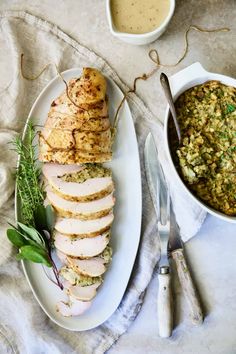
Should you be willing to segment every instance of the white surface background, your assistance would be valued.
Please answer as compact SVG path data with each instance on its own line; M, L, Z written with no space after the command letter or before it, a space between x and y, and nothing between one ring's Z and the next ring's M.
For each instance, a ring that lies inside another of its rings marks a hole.
M231 33L209 34L190 33L190 51L188 56L177 68L166 70L169 75L196 61L200 61L207 70L217 72L236 77L236 64L235 60L236 40L235 24L236 12L236 0L177 0L176 11L167 32L156 42L148 46L140 47L133 47L118 40L109 33L105 12L105 1L99 0L39 0L0 0L0 10L27 10L32 13L55 23L74 38L100 55L105 58L127 84L131 85L134 77L147 71L154 66L148 57L149 48L159 49L161 60L166 63L173 63L179 58L183 44L183 33L190 23L208 27L231 27ZM127 333L121 337L109 352L111 354L122 353L160 353L158 349L161 340L162 354L204 354L208 353L221 354L236 354L236 254L236 226L218 220L213 217L208 217L198 235L186 244L186 250L204 305L208 314L202 327L190 327L187 309L183 295L176 279L173 286L176 297L176 329L171 339L162 341L158 336L156 313L157 278L154 276L146 295L143 307L139 315ZM158 82L159 73L148 82L140 82L138 93L157 117L162 120L165 106L165 101ZM4 70L0 58L0 78ZM7 77L6 82L0 81L0 89L7 84ZM178 337L178 346L175 344Z

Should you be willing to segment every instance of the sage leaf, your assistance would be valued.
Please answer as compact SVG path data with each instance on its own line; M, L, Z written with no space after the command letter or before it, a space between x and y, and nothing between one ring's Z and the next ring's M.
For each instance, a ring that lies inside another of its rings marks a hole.
M32 227L27 226L19 222L18 223L19 227L29 236L29 238L37 243L42 245L45 246L45 242L42 236L37 230Z
M39 205L36 210L35 213L35 221L36 229L42 231L42 230L46 230L50 232L50 234L53 230L55 222L55 213L53 208L50 204L45 207L43 206L45 205Z
M12 226L13 230L17 232L23 239L24 237L25 243L25 244L29 244L34 245L44 248L46 247L34 241L26 234L20 229L16 229L18 228L13 225L14 224L9 223L10 226Z
M41 231L42 230L47 229L47 225L46 208L43 206L45 205L38 205L37 209L36 209L34 214L34 218L36 229Z
M47 224L47 228L50 233L53 231L55 223L55 213L53 207L49 204L48 206L47 204L46 211L46 216Z
M52 267L52 265L48 256L47 252L41 248L37 246L31 245L25 245L20 248L20 252L17 256L17 259L25 259L31 261L35 263L40 263L45 265L49 267Z
M7 232L7 236L10 242L15 246L19 248L27 244L27 240L15 229L8 229Z

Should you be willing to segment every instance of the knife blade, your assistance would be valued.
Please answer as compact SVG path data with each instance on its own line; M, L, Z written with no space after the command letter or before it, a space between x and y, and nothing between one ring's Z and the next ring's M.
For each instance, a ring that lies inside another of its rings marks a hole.
M158 275L159 285L157 301L158 309L158 317L159 335L164 338L171 336L173 324L172 305L171 282L171 276L167 250L170 227L169 215L170 209L170 203L169 190L160 164L158 158L158 152L152 135L149 133L145 142L144 154L145 168L150 193L157 216L158 226L158 230L161 248L161 255L159 263L159 273Z
M166 223L167 217L167 213L162 207L162 211L159 205L163 205L168 198L167 194L168 192L163 172L160 164L158 158L158 154L154 140L151 133L149 133L146 139L145 143L144 154L144 158L145 170L149 189L152 200L157 217L158 221L160 218L163 225ZM162 186L159 185L162 183Z
M170 213L170 233L168 247L168 252L171 256L175 263L180 283L185 297L189 306L191 319L194 324L201 324L203 321L203 313L200 302L198 294L190 273L188 265L185 258L184 249L183 243L180 236L178 224L177 224L173 208L171 208Z

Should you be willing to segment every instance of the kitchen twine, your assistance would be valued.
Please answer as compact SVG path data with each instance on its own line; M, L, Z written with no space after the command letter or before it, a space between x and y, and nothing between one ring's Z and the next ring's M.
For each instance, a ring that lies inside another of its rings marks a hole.
M137 82L140 80L146 81L151 77L161 68L171 68L175 67L182 62L185 58L188 52L189 46L189 42L188 35L191 30L194 30L198 32L205 33L228 32L230 31L230 28L225 27L223 28L207 29L194 25L190 25L184 34L184 48L183 53L175 64L162 64L157 50L155 49L151 49L148 54L148 55L151 60L156 66L148 73L144 73L143 75L139 76L134 79L132 88L127 91L124 95L120 103L117 108L114 119L114 122L112 130L112 139L114 140L115 134L116 136L117 127L119 119L119 113L122 106L126 98L129 94L136 93L137 86ZM23 68L23 63L24 55L22 52L21 57L20 68L22 77L27 80L35 80L39 78L49 66L53 65L55 67L58 74L64 83L66 87L66 94L71 103L77 107L84 110L83 108L77 105L69 95L69 90L67 82L64 79L59 71L57 66L55 63L51 62L45 65L45 66L36 76L32 77L25 75Z

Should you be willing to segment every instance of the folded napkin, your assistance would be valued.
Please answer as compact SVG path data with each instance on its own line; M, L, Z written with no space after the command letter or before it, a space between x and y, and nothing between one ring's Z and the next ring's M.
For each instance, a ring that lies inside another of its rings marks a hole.
M137 315L143 302L145 291L151 279L152 274L159 257L159 246L156 234L156 218L145 179L145 174L143 160L143 150L146 136L151 129L154 135L164 170L170 185L174 207L183 239L186 240L196 234L204 219L205 213L189 199L179 182L172 179L167 159L164 151L162 126L148 110L140 99L133 93L128 99L135 125L140 153L143 188L143 212L141 241L138 254L130 281L120 306L110 318L102 325L95 329L79 333L73 333L65 330L52 323L40 308L32 294L21 270L21 265L14 260L15 252L11 247L5 235L7 227L7 221L13 221L14 217L13 193L14 183L12 176L16 163L16 157L7 144L16 134L21 132L30 109L34 101L42 89L55 74L55 69L51 67L35 81L27 81L21 77L19 67L21 53L25 54L26 61L24 67L28 76L36 74L49 62L53 62L57 64L60 71L75 67L92 66L96 67L115 81L124 92L128 89L107 63L93 52L82 46L60 30L56 26L24 12L2 12L0 16L0 43L2 56L1 63L6 69L5 76L10 79L8 84L0 93L1 98L0 113L0 233L1 237L0 260L0 303L5 305L0 307L0 353L9 351L34 354L43 353L104 353L127 329Z

